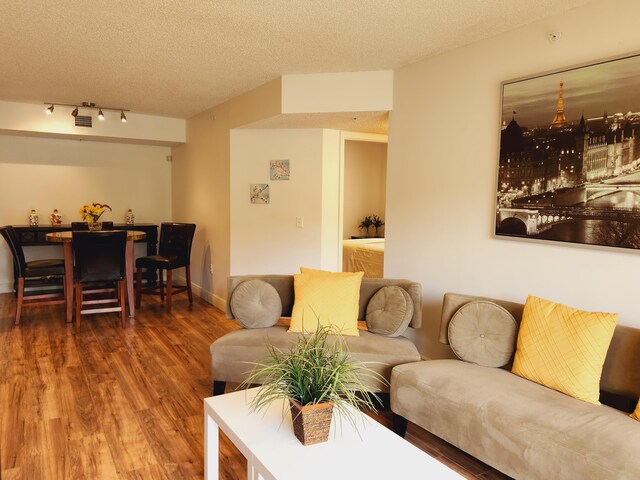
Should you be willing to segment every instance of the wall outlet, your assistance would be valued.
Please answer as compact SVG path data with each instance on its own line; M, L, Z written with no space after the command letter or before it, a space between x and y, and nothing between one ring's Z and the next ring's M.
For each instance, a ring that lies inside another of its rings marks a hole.
M209 266L210 275L211 273L213 276L214 271L213 270L213 266L211 263Z
M299 216L297 217L296 218L296 228L303 228L304 222L304 221L303 217Z

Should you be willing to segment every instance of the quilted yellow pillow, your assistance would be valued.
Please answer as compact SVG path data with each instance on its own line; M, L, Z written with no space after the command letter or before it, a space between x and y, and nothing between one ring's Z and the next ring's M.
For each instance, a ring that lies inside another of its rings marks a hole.
M579 310L530 295L526 301L518 337L515 357L512 372L522 377L587 402L599 405L599 385L603 365L615 327L618 315L612 313L588 312Z
M632 414L629 415L633 418L640 421L640 399L634 411Z
M360 286L363 272L339 272L307 271L303 273L294 275L294 303L289 332L302 332L311 333L316 331L318 325L330 325L343 335L358 336L358 315Z

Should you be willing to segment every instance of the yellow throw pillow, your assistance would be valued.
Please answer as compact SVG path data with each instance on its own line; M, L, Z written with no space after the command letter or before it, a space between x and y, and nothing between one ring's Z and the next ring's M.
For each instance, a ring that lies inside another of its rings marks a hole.
M512 372L522 377L587 402L599 405L599 386L603 365L615 327L618 315L613 313L589 312L579 310L530 295L526 301L519 333Z
M634 412L630 414L630 417L635 419L636 420L640 421L640 399L634 411Z
M315 271L294 275L294 302L289 331L310 333L315 332L319 325L329 325L335 328L336 332L346 335L358 336L358 318L360 286L363 272L329 272Z

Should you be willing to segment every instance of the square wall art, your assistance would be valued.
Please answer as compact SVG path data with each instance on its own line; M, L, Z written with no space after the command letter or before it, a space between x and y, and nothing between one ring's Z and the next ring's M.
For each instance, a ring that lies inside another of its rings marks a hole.
M268 184L250 184L250 200L252 204L270 204L270 193Z
M640 249L640 56L634 55L503 83L501 119L502 123L498 169L495 235L635 249Z
M290 160L270 160L270 180L290 180Z

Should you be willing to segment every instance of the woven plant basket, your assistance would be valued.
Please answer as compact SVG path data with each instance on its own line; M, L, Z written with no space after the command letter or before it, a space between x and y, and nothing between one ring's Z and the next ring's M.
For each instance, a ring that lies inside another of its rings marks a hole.
M331 424L333 407L333 402L314 404L303 406L294 400L289 399L295 437L305 446L325 442L328 440L329 432Z

